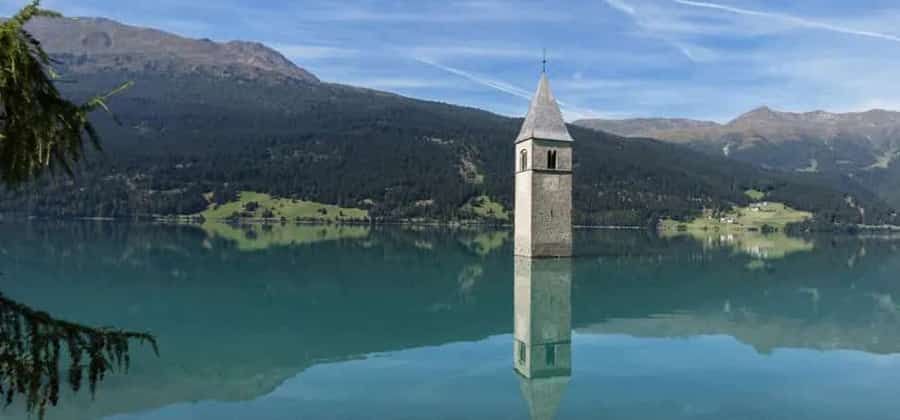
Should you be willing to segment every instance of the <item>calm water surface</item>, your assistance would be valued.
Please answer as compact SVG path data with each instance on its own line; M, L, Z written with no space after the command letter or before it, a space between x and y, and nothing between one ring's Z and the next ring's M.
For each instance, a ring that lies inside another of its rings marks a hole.
M0 293L71 322L154 332L160 344L160 357L141 347L133 349L131 371L106 377L93 400L89 394L64 392L59 405L48 410L48 419L565 419L893 419L900 418L900 306L900 255L894 242L875 238L818 238L800 241L658 238L644 232L581 231L577 238L578 259L558 261L515 260L507 231L446 231L387 228L294 226L282 229L239 229L81 223L18 225L0 223ZM19 404L12 404L0 417L27 418Z

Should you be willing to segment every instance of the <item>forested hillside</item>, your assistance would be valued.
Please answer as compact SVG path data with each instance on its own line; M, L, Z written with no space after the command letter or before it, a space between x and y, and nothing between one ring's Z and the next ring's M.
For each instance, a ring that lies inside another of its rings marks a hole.
M445 220L473 218L466 204L484 195L510 209L512 201L513 141L522 121L475 109L412 99L377 91L320 82L314 77L284 77L286 71L214 72L183 65L135 66L141 55L131 55L118 67L115 58L89 51L55 54L61 72L77 82L60 85L70 97L84 98L132 79L135 86L110 100L121 126L103 114L95 118L106 150L93 155L73 179L63 176L48 177L24 189L0 193L0 212L47 217L137 217L199 213L212 202L232 201L240 190L369 210L371 218L389 220L421 217ZM820 223L883 223L892 221L893 210L873 195L837 175L826 181L814 174L786 174L652 140L628 139L573 126L569 128L575 139L575 202L577 223L648 225L663 217L683 218L707 209L747 203L746 189L754 188L769 193L768 199L815 212ZM93 60L104 65L86 65Z
M799 113L776 111L765 106L745 113L724 125L703 121L650 118L621 120L586 119L574 122L578 125L626 136L648 137L685 145L708 154L728 157L761 166L792 172L842 175L855 179L860 187L868 189L894 206L900 205L900 160L900 112L881 110L847 113L833 113L822 111Z

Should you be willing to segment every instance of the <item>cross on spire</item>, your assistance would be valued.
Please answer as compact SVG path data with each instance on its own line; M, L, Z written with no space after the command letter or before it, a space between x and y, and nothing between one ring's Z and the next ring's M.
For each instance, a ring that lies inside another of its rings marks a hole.
M546 48L543 49L542 69L542 73L546 73L547 56L546 55Z

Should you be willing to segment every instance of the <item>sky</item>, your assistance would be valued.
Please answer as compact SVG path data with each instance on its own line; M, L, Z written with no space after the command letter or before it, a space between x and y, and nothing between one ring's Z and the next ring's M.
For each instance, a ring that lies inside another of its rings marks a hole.
M380 89L413 97L476 107L511 116L523 116L540 74L543 49L547 49L547 73L566 118L682 117L724 122L763 104L779 110L848 112L879 108L900 110L900 2L883 0L585 0L577 1L429 0L407 1L363 0L44 0L42 4L70 16L102 16L133 25L153 27L193 38L260 41L276 49L323 80ZM9 15L24 4L26 0L0 0L0 15Z

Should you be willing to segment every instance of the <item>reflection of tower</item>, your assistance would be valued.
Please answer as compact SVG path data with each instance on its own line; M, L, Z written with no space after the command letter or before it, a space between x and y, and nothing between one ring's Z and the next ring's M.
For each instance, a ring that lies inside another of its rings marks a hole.
M520 375L522 392L528 404L532 419L553 419L571 375L571 261L566 259L553 260L533 259L525 257L515 257L515 284L514 369Z

